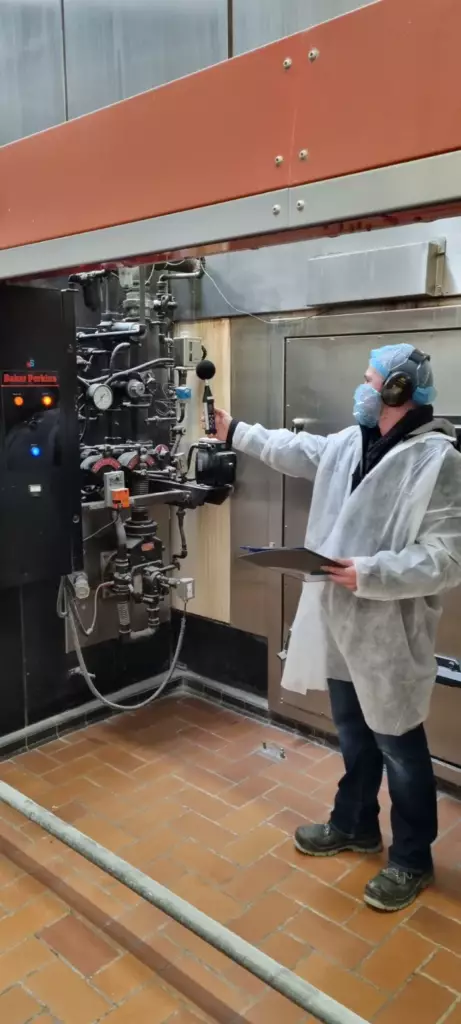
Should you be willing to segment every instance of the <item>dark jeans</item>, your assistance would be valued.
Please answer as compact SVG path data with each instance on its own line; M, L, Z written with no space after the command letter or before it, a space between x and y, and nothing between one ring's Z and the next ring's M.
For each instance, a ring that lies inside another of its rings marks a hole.
M349 682L330 680L329 687L333 718L339 734L340 745L346 771L339 784L331 821L336 828L351 836L380 837L378 796L385 764L392 806L391 815L393 841L389 851L389 863L401 869L415 873L425 873L432 868L431 845L437 837L437 815L436 786L425 732L422 725L400 736L387 736L372 732L365 722L353 684Z

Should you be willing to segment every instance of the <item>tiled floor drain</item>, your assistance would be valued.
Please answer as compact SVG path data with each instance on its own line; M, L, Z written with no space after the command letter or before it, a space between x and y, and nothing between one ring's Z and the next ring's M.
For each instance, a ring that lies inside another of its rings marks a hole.
M260 755L276 762L286 759L286 753L284 748L276 744L263 742L258 752Z

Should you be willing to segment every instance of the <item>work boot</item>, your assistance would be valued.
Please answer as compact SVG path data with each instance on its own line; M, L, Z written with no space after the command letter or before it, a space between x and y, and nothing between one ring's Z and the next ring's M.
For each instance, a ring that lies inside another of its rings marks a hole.
M383 848L381 835L353 837L342 832L335 828L331 823L300 826L295 832L294 841L296 849L303 854L319 857L328 857L348 851L366 854L380 853Z
M367 884L364 894L365 903L373 908L381 911L394 912L404 909L413 903L417 896L433 882L434 878L433 870L422 874L414 874L392 866L383 869Z

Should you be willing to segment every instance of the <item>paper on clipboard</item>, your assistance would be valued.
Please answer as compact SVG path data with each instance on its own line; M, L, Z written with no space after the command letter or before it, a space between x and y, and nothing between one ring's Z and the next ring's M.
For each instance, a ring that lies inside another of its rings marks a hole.
M321 568L325 566L339 566L339 563L322 555L303 547L288 548L284 547L273 547L257 548L245 547L241 549L244 553L240 556L241 560L261 568L265 568L298 578L302 580L324 579L326 574Z

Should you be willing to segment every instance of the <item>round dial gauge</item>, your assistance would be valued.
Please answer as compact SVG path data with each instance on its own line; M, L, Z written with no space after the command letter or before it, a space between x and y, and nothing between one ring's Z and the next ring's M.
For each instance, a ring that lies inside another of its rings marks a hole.
M113 393L111 389L108 385L101 383L89 386L88 394L98 411L106 411L110 409L113 403Z

